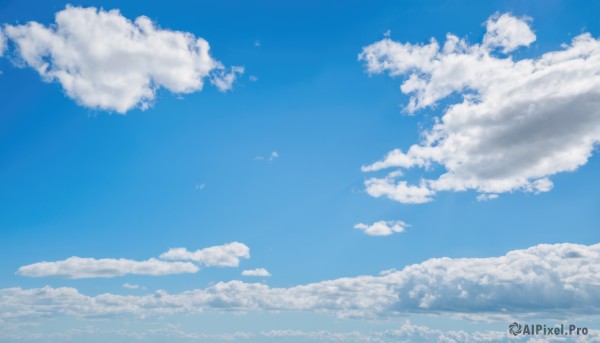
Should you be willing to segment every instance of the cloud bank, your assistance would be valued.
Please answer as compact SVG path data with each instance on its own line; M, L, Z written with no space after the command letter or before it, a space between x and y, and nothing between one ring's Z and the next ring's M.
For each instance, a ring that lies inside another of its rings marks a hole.
M16 320L20 318L49 316L59 313L75 317L121 315L162 315L208 311L277 311L282 310L327 312L340 317L377 317L384 318L409 313L443 313L468 316L509 314L513 315L580 315L595 314L600 306L600 244L590 245L565 244L539 245L523 250L516 250L499 257L477 258L438 258L407 266L400 271L390 271L378 276L361 276L331 280L285 288L273 288L265 284L236 281L221 282L206 288L172 294L162 291L140 296L104 294L89 297L70 287L53 288L48 286L34 289L8 288L0 290L0 320Z
M515 60L509 53L519 47L529 46L537 38L529 26L530 19L516 17L510 14L493 15L486 23L487 31L481 44L472 44L449 33L443 47L433 38L426 44L399 43L387 38L363 48L359 56L370 74L387 73L391 76L405 76L400 89L410 97L405 111L411 114L426 108L432 108L452 95L459 94L460 100L442 109L443 114L437 119L432 127L422 132L422 140L405 150L396 149L388 153L382 160L362 167L363 172L373 172L393 167L406 169L441 170L441 176L434 178L424 178L413 184L394 175L370 178L365 183L367 192L374 197L384 196L402 203L424 203L432 200L437 192L474 190L489 195L519 190L536 193L549 191L554 187L550 177L558 173L574 171L587 163L600 139L600 41L585 33L574 38L570 44L564 44L562 50L547 52L538 58Z
M250 250L244 243L235 242L222 245L210 247L191 252L184 248L174 248L160 255L159 259L152 258L145 261L138 261L122 258L118 259L108 258L101 259L91 258L83 258L74 256L61 261L47 262L40 262L20 267L17 272L18 275L30 277L61 277L74 279L91 278L104 278L128 275L154 275L152 276L187 273L197 273L200 269L197 262L207 267L238 267L241 258L249 258Z
M107 335L114 335L128 339L144 340L159 339L178 342L191 340L212 342L217 341L254 341L258 339L262 342L296 341L339 342L379 343L392 342L443 342L447 343L492 342L499 342L507 340L509 334L505 331L484 331L466 332L462 330L441 330L427 326L414 324L406 319L399 328L375 331L358 330L346 331L314 330L302 330L286 329L255 331L240 331L220 333L208 333L193 331L187 331L177 325L155 325L150 329L144 331L104 329L99 327L89 326L52 333L38 333L31 330L24 332L0 332L0 339L6 339L11 341L26 340L44 341L58 339L64 341ZM586 342L598 342L598 330L590 330L589 334L584 337ZM528 336L509 337L517 341L527 341L534 342ZM557 341L562 341L561 336ZM551 338L547 341L555 341Z
M166 262L155 259L151 259L144 261L137 261L126 259L106 259L84 258L74 256L62 261L50 262L41 262L28 265L19 268L16 274L31 277L60 277L76 279L87 278L104 278L120 276L129 274L136 275L163 275L187 273L195 273L200 270L195 264L188 262Z
M191 33L161 29L147 17L141 16L132 21L121 15L118 10L105 11L101 9L68 6L56 14L54 25L46 26L33 21L23 25L6 25L3 32L16 45L16 55L28 66L36 70L46 82L59 81L68 96L84 106L123 113L136 107L144 109L151 105L159 88L164 88L174 93L189 93L201 90L207 77L220 91L231 89L237 74L243 73L243 67L232 67L228 70L210 55L208 42L201 38L197 38Z

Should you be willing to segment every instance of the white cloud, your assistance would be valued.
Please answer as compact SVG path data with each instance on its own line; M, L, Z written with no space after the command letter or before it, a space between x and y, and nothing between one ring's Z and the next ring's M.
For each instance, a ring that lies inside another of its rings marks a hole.
M205 248L191 252L184 248L172 248L160 255L160 258L164 260L183 260L199 262L206 266L235 267L239 265L241 258L248 259L250 256L250 249L245 244L237 242L233 242L227 244Z
M285 288L272 288L262 283L246 283L239 281L220 282L207 288L172 294L162 291L140 296L105 294L93 296L83 295L73 288L64 287L58 288L46 287L34 289L8 288L0 290L0 320L17 320L23 317L47 316L58 313L77 317L131 314L143 316L201 312L209 310L218 311L282 310L328 312L341 317L389 317L409 313L427 313L476 316L495 315L527 316L582 315L595 314L600 306L600 244L590 245L565 244L539 245L523 250L516 250L499 257L477 258L435 258L380 275L344 278Z
M129 289L147 289L144 287L142 287L138 285L134 284L125 283L121 286L124 288Z
M362 167L363 172L371 172L393 167L443 171L440 177L420 180L418 185L410 185L407 181L392 177L367 179L366 191L374 197L385 196L402 203L420 203L431 201L437 192L474 190L480 193L498 194L518 190L537 193L551 191L553 184L549 177L557 173L574 171L588 161L600 139L600 41L585 33L574 38L570 45L564 45L562 50L545 53L540 58L516 60L511 56L496 56L495 47L509 52L519 46L529 45L535 38L526 21L505 13L494 16L487 21L487 31L483 44L470 44L449 33L442 48L433 38L428 44L399 43L386 38L364 48L358 59L365 62L368 73L388 73L392 76L406 75L400 90L411 97L405 111L411 114L421 109L434 106L441 100L453 94L462 95L462 99L444 109L441 118L437 119L432 127L422 132L422 140L405 151L398 149L392 151L380 161Z
M279 153L276 151L272 151L268 156L267 161L270 162L280 157ZM266 158L262 155L258 155L253 159L256 161L264 161L265 159Z
M17 272L18 275L33 277L62 277L75 279L88 278L104 278L120 276L129 274L142 275L162 275L188 273L196 273L200 269L192 263L188 262L166 262L155 259L151 259L144 261L137 261L125 259L106 259L82 258L74 256L62 261L50 262L40 262L20 267Z
M374 197L379 197L383 195L402 203L412 203L416 204L425 203L431 201L432 197L435 193L431 190L422 182L419 186L411 185L404 181L395 182L393 178L387 177L382 179L375 178L371 178L365 181L366 190L368 194Z
M224 92L230 90L233 86L233 84L236 80L238 74L243 74L245 69L242 67L237 66L233 66L228 70L222 69L220 68L213 73L210 80L213 85L217 87L220 91Z
M265 277L269 277L272 275L264 268L258 268L250 270L245 270L240 273L244 276L250 276Z
M535 34L532 32L528 24L529 18L517 18L509 14L498 15L498 13L487 20L486 25L487 31L483 39L483 46L492 48L496 47L501 48L503 53L511 52L521 46L529 46L536 38Z
M0 29L0 57L2 57L4 52L6 49L6 38L2 31Z
M476 199L478 202L482 202L491 200L496 199L499 197L498 194L494 194L492 193L490 194L479 194L476 198Z
M103 327L87 325L83 327L50 333L32 328L28 330L3 330L0 334L0 339L11 341L52 341L56 340L65 341L73 341L81 337L91 338L112 335L129 339L144 340L157 340L175 342L194 340L195 341L254 341L258 339L262 342L268 342L286 340L293 340L328 342L367 342L374 343L397 342L428 342L463 343L515 341L540 342L527 336L509 337L508 331L484 331L442 330L422 325L413 324L410 320L405 320L398 328L375 331L355 329L351 331L309 330L282 329L253 331L239 331L219 333L208 333L195 330L186 331L181 325L154 323L153 328L146 330L124 329L107 329ZM598 342L600 336L598 330L590 329L588 335L584 336L586 342ZM549 337L542 342L555 341L564 341L562 337L555 339Z
M269 156L269 157L268 161L272 161L278 158L279 158L279 153L277 151L273 151Z
M355 225L354 228L358 229L363 230L365 234L373 236L388 236L394 233L399 233L404 232L406 228L410 226L402 221L379 221L369 225L361 223Z
M56 14L56 24L48 26L33 22L22 25L6 25L4 31L7 37L15 43L18 56L29 66L33 68L47 81L59 81L67 95L86 107L117 111L122 114L135 107L146 108L152 104L157 89L163 87L174 93L189 93L201 90L204 83L203 79L207 77L221 90L230 89L236 74L243 72L243 68L233 67L228 71L217 61L210 56L208 42L201 38L197 38L191 33L161 29L147 17L141 16L132 21L122 16L118 10L105 11L101 9L68 6Z

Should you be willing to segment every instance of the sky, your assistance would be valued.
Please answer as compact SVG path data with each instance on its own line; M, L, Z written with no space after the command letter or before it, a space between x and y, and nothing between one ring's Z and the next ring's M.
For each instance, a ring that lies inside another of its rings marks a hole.
M401 342L600 341L600 195L598 147L600 140L600 3L596 1L439 1L367 2L183 1L23 1L0 1L0 338L0 342L238 342ZM589 334L558 337L510 334L509 324L587 327Z

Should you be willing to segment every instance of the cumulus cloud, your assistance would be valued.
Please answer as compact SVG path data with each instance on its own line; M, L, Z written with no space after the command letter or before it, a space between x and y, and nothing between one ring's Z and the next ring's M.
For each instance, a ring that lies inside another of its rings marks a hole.
M62 277L75 279L88 278L104 278L120 276L129 274L140 275L163 275L187 273L196 273L200 269L195 264L188 262L167 262L154 259L149 259L145 261L137 261L126 259L108 259L82 258L74 256L62 261L50 262L40 262L20 267L17 272L18 275L33 277Z
M501 15L497 14L488 19L486 26L487 31L483 39L483 46L493 48L497 47L502 49L502 53L508 53L522 46L528 46L535 41L536 37L528 24L529 18L517 18L508 13Z
M207 310L222 311L248 311L253 310L274 311L283 310L328 312L341 317L388 317L409 313L443 313L455 315L498 315L507 314L523 316L582 315L595 314L600 306L600 244L587 245L565 244L539 245L523 250L516 250L499 257L477 258L435 258L376 276L362 276L336 279L286 288L273 288L261 283L247 283L239 281L220 282L206 288L172 294L162 291L140 296L105 294L90 296L79 293L76 289L67 287L56 288L48 287L32 289L8 288L0 290L0 320L17 320L22 317L40 317L59 313L78 317L127 314L144 316L202 312Z
M442 114L431 127L422 132L420 142L411 146L406 150L394 149L381 160L361 168L366 173L394 167L405 169L416 168L442 172L439 177L422 179L415 185L397 177L369 178L366 182L366 192L375 197L384 196L403 203L421 203L431 201L437 192L474 190L480 193L498 194L518 190L537 193L550 191L553 186L550 176L558 173L574 171L588 161L600 139L600 41L586 33L577 36L560 50L548 52L537 58L516 60L510 55L497 55L496 50L508 53L520 46L527 46L535 40L535 35L529 27L529 20L505 14L492 16L486 23L487 31L481 44L472 44L449 33L442 47L434 38L425 44L398 43L387 38L363 48L359 56L370 74L387 73L392 76L405 76L400 89L411 98L404 110L412 115L419 110L437 105L442 100L454 94L461 95L460 100L443 109Z
M258 268L254 269L241 271L243 272L241 274L244 276L250 276L265 277L269 277L272 275L264 268Z
M239 265L240 258L250 258L250 250L244 243L234 242L222 245L210 247L191 252L184 248L173 248L160 255L159 259L151 258L145 261L138 261L122 258L118 259L108 258L103 259L85 258L74 256L61 261L49 262L40 262L20 267L17 272L18 275L33 277L62 277L75 279L86 278L104 278L120 276L129 274L138 275L162 275L188 273L195 273L199 271L198 263L208 267L235 267ZM124 284L125 288L132 288L130 284Z
M410 226L402 221L379 221L369 225L361 223L355 225L354 228L358 229L363 230L365 234L373 236L388 236L394 233L399 233L404 232L406 228Z
M206 266L231 267L235 267L239 265L241 258L248 259L250 256L250 249L245 244L236 242L226 244L197 250L193 252L189 251L185 248L172 248L160 255L160 259L167 260L194 261L201 263Z
M69 6L56 14L54 25L46 26L33 21L23 25L5 25L4 33L15 44L17 56L27 65L37 71L46 82L59 81L67 95L86 107L117 111L122 114L135 107L146 108L153 102L157 90L162 87L174 93L189 93L201 90L207 76L218 89L223 91L231 88L237 74L244 72L242 67L232 67L228 70L210 55L208 42L201 38L197 38L191 33L161 29L147 17L141 16L132 21L121 15L118 10L106 11L102 9Z

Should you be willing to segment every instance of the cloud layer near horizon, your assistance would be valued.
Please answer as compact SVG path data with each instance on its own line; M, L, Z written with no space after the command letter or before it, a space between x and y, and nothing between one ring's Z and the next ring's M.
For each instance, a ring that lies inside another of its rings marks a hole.
M431 128L422 132L422 141L409 147L406 151L394 149L381 160L361 168L365 172L373 172L389 168L441 170L440 177L425 179L411 184L394 173L385 177L370 178L365 183L367 192L374 197L384 196L401 203L424 203L432 200L437 192L474 190L483 194L496 194L518 190L537 193L551 190L553 186L550 176L560 173L574 171L587 163L600 139L600 42L588 33L577 36L561 50L548 52L538 58L515 60L509 53L517 48L530 45L537 38L529 26L530 19L498 14L491 17L486 24L487 31L481 44L470 44L464 39L448 34L442 47L434 38L427 44L400 43L387 38L363 48L358 58L365 63L369 74L387 73L391 76L405 76L400 90L411 97L405 111L411 114L426 108L433 108L441 101L457 93L461 99L442 110L442 114Z
M106 11L102 9L67 6L64 10L56 13L55 24L48 27L34 21L23 25L5 25L3 32L16 47L16 56L26 65L36 70L45 81L59 81L67 95L83 106L124 113L136 107L144 109L151 105L159 88L165 88L174 93L189 93L202 90L206 77L221 91L230 90L237 75L245 72L241 66L227 69L210 55L208 42L201 38L197 38L191 33L161 29L147 17L141 16L132 21L125 17L117 10Z
M564 243L552 245L539 245L523 250L516 250L499 257L477 258L435 258L376 276L363 276L344 278L285 288L274 288L264 284L238 281L220 282L210 287L173 294L162 291L140 296L109 294L88 296L71 287L52 288L48 286L34 289L8 288L0 290L0 320L17 320L22 317L46 316L58 313L79 317L117 315L163 315L181 313L194 313L208 310L219 311L282 310L328 312L340 317L388 317L406 313L448 313L460 315L511 314L568 314L583 315L595 312L600 305L600 244L590 246Z

